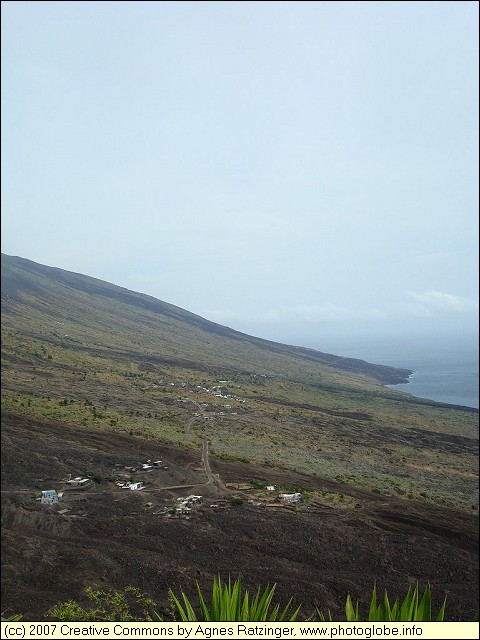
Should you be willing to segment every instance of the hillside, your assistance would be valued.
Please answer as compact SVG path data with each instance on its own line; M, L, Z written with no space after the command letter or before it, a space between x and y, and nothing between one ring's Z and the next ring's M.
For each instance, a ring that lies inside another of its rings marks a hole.
M257 370L259 358L270 371L282 371L283 362L274 355L288 356L295 359L295 365L313 363L327 366L341 371L367 375L387 385L406 382L412 371L370 364L358 359L340 357L309 349L281 344L248 335L209 321L189 312L146 295L133 292L97 279L42 265L21 258L2 255L2 309L4 313L15 313L20 305L23 315L41 316L58 322L58 308L62 309L62 318L72 320L77 331L94 331L97 339L86 333L81 334L86 346L109 346L115 338L115 347L131 348L130 336L137 335L136 350L150 353L155 347L159 347L158 357L170 356L182 362L192 368L222 363L226 370L239 368ZM105 326L101 321L106 315L108 319L109 332L105 332ZM71 315L66 316L67 307Z
M379 383L402 380L409 372L255 338L208 321L164 302L88 277L37 264L27 260L2 255L2 396L4 409L38 417L146 435L185 445L183 424L197 404L202 404L209 420L204 420L201 434L209 439L212 451L221 457L277 465L394 493L464 504L468 495L468 508L477 491L470 454L478 448L478 412L419 399L385 388Z
M2 584L4 608L40 617L55 600L81 597L84 585L123 587L134 583L161 600L168 586L192 586L196 577L205 584L215 573L244 573L246 585L279 581L280 595L296 593L306 606L336 609L347 591L360 598L378 578L380 586L399 593L413 580L430 581L440 599L448 591L452 618L472 615L478 595L478 411L418 399L382 386L405 380L410 372L256 338L206 320L170 304L89 277L2 255ZM84 495L69 493L59 505L44 505L32 498L43 489L61 488L63 478L85 474L88 469L103 479ZM199 491L204 503L186 517L169 513L178 499ZM147 482L143 492L125 492L115 483L125 478ZM281 505L277 494L298 489L303 498L298 505ZM141 465L158 457L168 466L142 475ZM275 494L267 492L268 484L275 484ZM52 584L52 575L63 577Z

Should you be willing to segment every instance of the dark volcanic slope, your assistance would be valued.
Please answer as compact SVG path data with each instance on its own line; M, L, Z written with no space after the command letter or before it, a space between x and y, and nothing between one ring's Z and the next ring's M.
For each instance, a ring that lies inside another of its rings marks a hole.
M158 316L159 326L166 321L173 330L180 322L184 329L189 328L195 332L194 337L200 332L205 339L212 340L216 338L232 341L234 350L246 351L242 358L246 363L251 359L245 348L249 347L280 356L294 357L298 361L316 365L324 365L337 370L350 373L367 375L384 384L395 384L405 382L412 371L379 365L373 365L358 359L341 357L305 348L286 345L254 337L215 323L172 305L143 294L133 292L97 279L59 269L46 266L18 257L1 255L1 280L2 310L6 313L14 313L17 304L30 305L37 311L47 312L49 302L58 304L64 298L73 298L78 297L78 301L95 299L98 306L105 301L119 302L130 307L132 313L150 312ZM183 347L188 353L189 349L184 340ZM41 299L42 306L38 307Z
M298 512L250 504L251 493L234 491L222 495L219 489L197 486L194 491L207 497L191 518L169 518L158 513L160 505L193 491L188 488L174 492L123 492L106 479L115 467L158 455L170 464L168 483L204 482L197 472L199 451L185 450L112 432L100 432L82 427L35 420L4 414L2 418L2 497L2 611L23 613L26 620L41 620L52 603L72 598L82 600L84 586L119 589L130 584L140 587L165 607L169 587L194 595L195 579L207 590L214 576L242 575L248 589L276 581L278 601L285 603L290 597L303 606L303 616L311 615L316 606L342 619L346 593L361 601L363 613L375 579L379 590L386 588L391 596L404 595L410 583L431 584L435 611L447 595L447 620L471 620L478 605L478 540L476 516L464 512L382 496L304 475L212 460L213 468L225 482L286 482L309 491L320 490L350 494L356 506L335 507L313 501ZM70 496L57 508L42 505L31 497L36 488L52 488L69 471L75 473L93 467L105 479L89 494ZM244 504L234 505L231 499L241 494ZM226 506L210 507L211 501L221 503Z

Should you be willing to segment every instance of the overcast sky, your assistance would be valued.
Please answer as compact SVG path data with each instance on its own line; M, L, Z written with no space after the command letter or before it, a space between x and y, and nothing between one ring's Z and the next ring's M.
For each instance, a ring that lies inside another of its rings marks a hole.
M319 347L322 337L419 331L459 333L475 329L478 306L478 8L477 2L13 2L2 2L2 252L95 277L165 300L215 321L256 335Z

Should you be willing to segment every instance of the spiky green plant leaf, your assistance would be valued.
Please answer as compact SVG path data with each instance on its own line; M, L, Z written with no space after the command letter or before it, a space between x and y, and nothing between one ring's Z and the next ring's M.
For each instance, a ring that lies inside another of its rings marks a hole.
M355 621L359 621L359 606L357 601L356 607L354 607L349 593L347 597L345 608L346 617L347 621L351 622Z
M272 607L272 601L274 596L276 585L268 586L262 592L259 586L253 599L246 590L242 593L241 579L237 578L232 584L231 578L223 585L219 576L213 582L210 608L207 604L200 587L197 582L197 594L199 602L199 609L198 614L194 609L186 594L182 591L181 600L170 589L169 596L176 612L182 621L295 621L301 608L299 607L290 615L292 601L291 599L281 611L279 603Z

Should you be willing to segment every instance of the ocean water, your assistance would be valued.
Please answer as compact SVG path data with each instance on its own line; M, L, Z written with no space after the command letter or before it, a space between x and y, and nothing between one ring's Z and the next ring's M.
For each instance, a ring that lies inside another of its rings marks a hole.
M369 362L410 369L415 372L407 384L390 385L390 388L409 393L415 396L457 405L479 408L479 361L478 338L464 339L406 337L387 340L380 339L332 340L317 345L312 348L344 356L358 358Z

